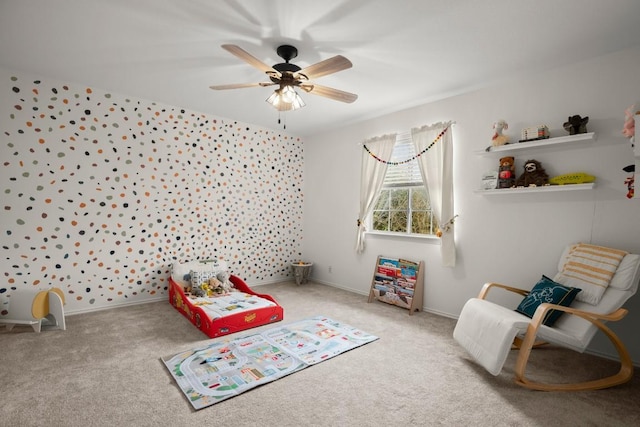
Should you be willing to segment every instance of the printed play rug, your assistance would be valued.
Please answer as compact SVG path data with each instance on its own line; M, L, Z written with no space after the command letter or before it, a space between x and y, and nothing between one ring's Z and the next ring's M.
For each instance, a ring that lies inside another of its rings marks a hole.
M178 385L196 410L212 405L256 387L278 379L378 339L377 337L350 326L322 316L317 316L290 324L276 327L255 334L237 338L229 337L215 340L209 345L203 348L183 352L162 359Z

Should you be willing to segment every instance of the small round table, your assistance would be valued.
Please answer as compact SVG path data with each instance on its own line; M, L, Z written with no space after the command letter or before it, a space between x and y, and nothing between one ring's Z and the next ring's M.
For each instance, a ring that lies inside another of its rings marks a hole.
M309 277L311 269L313 263L301 262L295 262L291 264L292 270L295 278L296 284L299 285L302 283L306 283Z

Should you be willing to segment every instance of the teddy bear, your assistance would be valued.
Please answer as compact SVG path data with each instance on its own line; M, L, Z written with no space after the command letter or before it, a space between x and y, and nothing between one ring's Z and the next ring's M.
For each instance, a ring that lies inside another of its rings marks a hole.
M515 183L515 187L528 187L543 186L548 184L549 178L546 172L539 161L531 159L533 160L527 160L524 165L524 171L517 179Z
M509 188L513 186L515 178L515 168L514 157L504 157L500 159L497 188Z
M223 288L222 290L221 284L216 277L212 277L206 282L202 283L200 287L205 293L207 297L212 297L224 293Z

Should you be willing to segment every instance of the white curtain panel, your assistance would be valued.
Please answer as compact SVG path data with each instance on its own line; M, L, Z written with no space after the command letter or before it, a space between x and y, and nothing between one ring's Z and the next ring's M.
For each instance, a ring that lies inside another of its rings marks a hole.
M426 183L433 212L442 230L441 243L442 266L454 267L456 263L456 256L453 219L454 215L453 172L453 155L452 132L449 128L446 133L424 153L418 157L418 162L423 179ZM451 121L412 129L412 137L415 147L416 153L420 153L432 144L441 132L451 126ZM452 221L446 231L442 226L449 221Z
M366 230L365 220L372 210L378 194L383 184L388 165L384 162L390 161L395 143L396 139L396 134L391 134L373 138L364 142L364 145L382 161L377 160L363 148L362 153L362 157L359 210L357 236L356 241L356 253L362 253L365 245L364 238Z

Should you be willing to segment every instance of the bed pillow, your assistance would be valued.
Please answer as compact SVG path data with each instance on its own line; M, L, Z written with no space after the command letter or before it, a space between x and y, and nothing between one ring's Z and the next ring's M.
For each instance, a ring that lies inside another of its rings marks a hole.
M227 270L227 264L223 261L215 259L211 260L199 260L184 262L175 262L172 266L171 276L175 282L186 288L192 285L192 278L191 271L214 271L217 273Z
M211 278L216 278L217 272L213 270L190 270L190 283L192 288L200 288L204 284L208 285Z
M549 303L569 307L581 289L569 287L563 285L555 282L543 274L540 279L525 298L521 302L516 309L516 311L528 317L532 318L538 306L543 303ZM564 312L557 310L548 310L542 323L547 326L552 326Z

